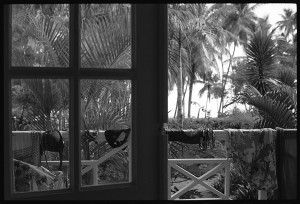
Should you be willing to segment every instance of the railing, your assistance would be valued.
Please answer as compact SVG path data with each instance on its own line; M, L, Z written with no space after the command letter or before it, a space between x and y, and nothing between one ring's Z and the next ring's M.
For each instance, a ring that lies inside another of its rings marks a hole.
M229 172L231 160L230 158L222 158L218 159L214 158L205 159L168 159L168 199L178 199L182 195L194 187L199 184L206 188L212 192L219 196L219 198L203 198L199 200L222 199L229 200L230 184L230 172ZM93 174L93 181L92 185L98 185L98 165L106 160L130 144L127 142L120 147L112 149L109 153L97 160L82 160L81 164L86 167L82 169L81 174L82 175L92 170ZM170 183L171 185L171 167L182 173L192 180L192 182L172 195L171 194ZM200 164L203 163L218 163L218 165L203 175L199 177L193 175L184 169L177 165L180 164L190 164L192 163ZM225 170L225 179L224 194L218 191L204 182L207 178L213 175L218 171L223 169ZM214 130L215 141L225 141L225 147L227 144L227 132L223 130ZM259 201L266 199L266 192L259 189L258 194ZM104 130L97 135L96 141L100 142L105 140ZM66 131L62 131L62 136L65 142L69 140L69 133ZM48 161L48 165L58 166L60 161ZM13 134L19 133L23 133L27 132L30 137L30 131L12 131ZM69 166L69 161L62 161L62 166ZM13 138L13 150L16 144L17 146L16 138ZM46 161L41 161L42 165L46 165ZM225 150L224 145L221 149ZM26 143L24 140L24 144Z
M92 170L93 181L91 185L98 185L98 165L102 163L111 157L122 149L128 146L129 145L128 141L121 146L117 148L115 148L111 151L106 154L102 157L97 160L81 160L81 165L86 167L82 169L81 174L82 175L83 175ZM41 165L42 163L44 166L48 164L50 166L59 166L60 162L61 161L47 161L47 164L46 161L41 161ZM62 165L64 166L68 166L69 165L69 161L62 161Z
M168 159L168 193L169 193L168 197L170 200L174 200L179 198L179 197L199 184L206 188L220 197L221 198L211 198L209 199L222 200L229 200L230 184L230 167L231 159L226 158L222 158L218 159L216 158L213 158L209 159ZM175 193L171 195L171 190L170 188L171 184L171 168L175 169L189 178L193 181ZM179 164L195 164L208 163L215 163L219 164L201 176L197 177L192 174L178 165ZM215 189L204 182L207 178L213 175L224 168L225 172L225 181L224 194ZM209 198L201 198L203 199L198 199L201 200L206 200Z
M92 176L93 176L91 185L98 185L98 165L102 163L111 157L130 144L130 140L125 143L119 147L115 148L114 148L109 152L97 160L81 160L81 165L86 167L84 167L81 172L81 176L92 170ZM31 131L12 131L13 135L20 134L24 134L22 137L18 138L14 137L12 138L12 142L13 150L14 150L26 147L30 145L32 145L32 143L30 135ZM49 166L58 166L60 165L60 161L48 161L42 160L41 163L42 165L47 166L47 162ZM97 137L96 137L95 141L100 142L106 141L105 140L104 131L98 131ZM62 135L64 141L69 141L69 132L67 131L61 131L61 135ZM69 161L62 161L62 165L65 166L69 166ZM131 161L130 157L129 159L129 163ZM38 132L40 131L36 131L34 132ZM43 132L42 130L41 133Z
M227 131L223 130L213 130L215 139L220 149L226 152L226 158L219 158L191 159L168 159L168 199L171 200L179 199L179 197L194 187L199 184L206 188L212 192L219 196L219 198L209 198L189 199L186 200L230 200L229 195L230 197L230 163L232 162L232 158L228 158L226 147L228 143L228 135ZM173 168L180 172L192 180L192 182L181 189L175 193L171 195L171 168ZM192 174L186 170L177 165L180 164L194 164L209 163L219 163L218 165L201 176L197 177ZM215 173L224 168L225 172L225 178L224 194L215 189L204 182L205 179L215 174ZM264 190L258 190L258 200L267 200L267 192ZM226 142L223 146L220 141ZM242 131L253 131L251 130L245 129ZM184 130L186 133L192 130ZM185 200L184 198L179 200Z

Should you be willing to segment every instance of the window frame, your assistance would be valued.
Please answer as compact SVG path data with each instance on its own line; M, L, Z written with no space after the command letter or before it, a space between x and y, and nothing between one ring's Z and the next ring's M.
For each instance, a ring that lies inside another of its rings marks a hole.
M131 14L132 32L132 69L99 69L87 68L79 69L80 61L80 54L79 5L70 4L70 41L69 45L70 57L69 68L48 68L44 69L31 67L21 68L11 66L11 16L11 5L3 5L3 24L4 34L3 38L4 76L4 135L9 135L11 131L11 123L6 119L11 117L11 90L10 79L15 78L30 78L38 76L38 78L65 78L69 80L70 99L69 116L69 131L74 139L70 141L70 188L65 190L17 194L13 193L12 176L5 176L4 183L7 187L4 193L6 199L77 199L167 199L167 138L160 137L163 123L167 122L167 4L136 5L132 4ZM81 182L80 145L79 131L80 115L79 81L86 78L109 79L124 79L131 80L132 86L132 151L132 183L101 186L81 187ZM4 137L4 167L4 175L12 175L12 163L11 141L11 137ZM146 97L145 90L149 91ZM156 69L148 69L155 66ZM146 159L148 163L142 163ZM112 192L115 195L107 195ZM150 110L144 109L148 106ZM100 191L102 196L98 197ZM158 147L156 149L150 147Z

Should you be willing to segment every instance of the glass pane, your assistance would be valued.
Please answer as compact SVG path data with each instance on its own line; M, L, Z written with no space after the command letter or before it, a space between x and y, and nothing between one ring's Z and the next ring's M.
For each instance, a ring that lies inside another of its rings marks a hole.
M11 66L30 67L69 67L69 4L12 4L12 53Z
M123 68L127 69L131 67L131 6L128 4L83 4L81 7L81 68Z
M81 186L125 183L131 181L131 133L131 81L125 80L94 80L88 79L86 80L81 80L81 130L81 163L82 167L81 176Z
M69 82L65 79L13 79L11 82L12 100L12 138L13 164L14 192L18 193L22 192L43 191L62 189L68 188L69 184L69 91Z

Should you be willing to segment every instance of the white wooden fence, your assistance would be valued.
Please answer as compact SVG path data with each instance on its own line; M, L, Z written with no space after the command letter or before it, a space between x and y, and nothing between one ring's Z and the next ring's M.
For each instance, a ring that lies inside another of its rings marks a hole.
M230 200L229 195L230 197L230 164L232 163L232 159L228 158L227 151L226 153L226 158L216 158L194 159L168 159L168 200L176 200L180 198L179 197L199 184L206 188L212 192L219 196L219 198L207 198L191 199L187 199L187 200ZM189 178L193 181L175 193L171 195L171 168L175 169ZM195 176L186 170L177 165L180 164L200 164L203 163L205 164L210 163L218 163L218 165L199 177ZM222 169L226 170L225 171L224 180L225 178L224 189L224 194L215 189L204 182L208 177L212 176ZM224 130L214 130L214 137L217 142L221 147L222 150L226 151L226 147L228 143L228 132ZM262 190L258 190L258 200L266 200L267 196L266 191ZM254 131L249 129L245 129L242 131ZM223 141L225 145L223 147L220 141ZM184 130L184 132L194 131L192 130ZM186 199L180 199L181 200L186 200Z
M86 167L84 167L81 172L81 176L92 170L93 174L93 183L90 185L98 185L98 165L102 163L117 153L124 148L128 146L130 146L130 140L131 142L130 136L128 140L128 141L119 147L115 148L114 148L109 152L97 160L81 160L81 165ZM31 136L31 132L33 131L12 131L12 149L14 150L18 150L29 146L32 145ZM48 163L49 166L58 166L60 165L60 161L47 161L43 160L42 159L41 164L45 166ZM98 131L97 137L96 137L95 141L100 142L106 141L105 140L104 131ZM62 136L64 141L69 141L69 132L67 131L62 131L60 132ZM62 161L62 165L65 166L69 166L69 161ZM131 170L129 170L129 181L131 181ZM131 159L129 155L129 164L131 161Z
M203 159L168 159L168 180L169 178L168 187L168 191L169 193L168 197L170 200L174 200L178 198L185 193L190 190L194 187L199 184L206 188L220 197L221 198L215 198L218 200L222 199L223 200L228 200L229 198L230 186L230 167L231 159L225 158L212 158L208 159L207 158ZM189 178L193 181L175 193L171 195L171 188L170 190L171 182L171 168L175 169ZM178 165L179 164L200 164L203 163L217 163L218 165L199 177L197 177L192 174ZM204 182L207 178L222 170L223 168L225 171L225 181L224 194L215 189ZM207 198L203 198L200 200L207 200Z
M168 159L168 199L174 200L179 198L182 195L194 187L199 184L206 188L212 192L219 196L219 198L203 198L199 200L209 200L213 199L222 200L229 200L230 184L230 163L232 162L231 158L207 158L205 159ZM130 145L130 139L126 143L119 147L113 149L108 153L99 159L97 160L82 160L81 164L86 167L82 169L81 174L82 175L92 170L93 174L93 185L98 185L98 165L106 160L118 152L122 149ZM192 182L172 195L170 187L171 185L171 167L182 173L192 180ZM193 163L197 164L206 163L218 163L218 165L203 175L199 177L197 177L192 174L179 166L177 164L191 164ZM218 191L204 182L206 179L222 169L226 170L225 171L225 179L224 194ZM13 150L20 148L16 137L22 133L24 137L30 138L31 131L12 131L13 135L12 142ZM228 137L226 131L222 130L214 130L215 141L225 141L225 146L227 145ZM96 141L100 142L105 140L104 131L100 131L97 136ZM259 200L263 200L266 199L266 192L259 189L258 194ZM69 132L65 131L61 131L62 136L65 142L69 140ZM48 161L48 165L58 166L60 161ZM70 161L63 161L62 164L64 166L68 166ZM26 146L28 142L25 142L24 138L22 140ZM46 165L46 161L42 161L42 164ZM131 171L130 171L129 180L131 180ZM223 146L223 150L225 149Z

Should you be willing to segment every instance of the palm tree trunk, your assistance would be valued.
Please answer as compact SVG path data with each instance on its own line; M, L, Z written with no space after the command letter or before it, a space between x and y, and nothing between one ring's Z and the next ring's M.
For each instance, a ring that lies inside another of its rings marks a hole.
M185 98L187 89L189 82L188 80L187 82L183 92L183 98L182 102L183 112L183 116L185 116ZM184 88L184 85L183 86Z
M226 75L225 76L225 80L222 80L224 84L221 86L223 87L222 90L221 100L220 103L219 110L222 110L218 112L224 113L223 112L223 107L225 91L225 87L227 82L229 71L233 60L234 52L235 54L236 43L234 43L234 47L233 54L230 56L230 60Z
M192 64L191 77L189 85L189 92L188 107L188 118L190 118L191 107L191 103L192 95L193 87L195 76L195 66L193 65Z
M222 85L223 87L223 82L224 78L223 80L224 71L224 67L222 53L221 56L221 62L222 76ZM221 107L223 94L221 96L220 105L218 111L218 116L220 116L221 111Z
M178 42L179 60L179 72L177 78L177 106L178 110L177 115L177 119L179 123L182 123L183 116L182 113L182 70L181 53L181 31L179 28L179 38Z
M207 93L207 97L205 109L205 119L207 115L207 111L208 97L208 90Z

